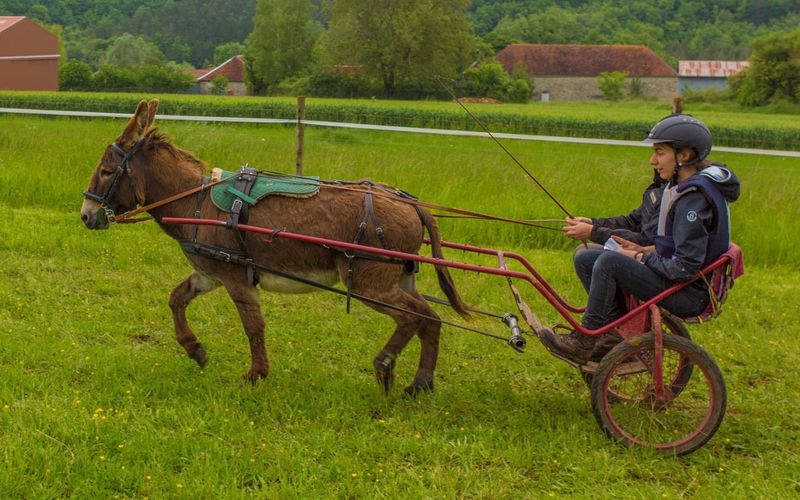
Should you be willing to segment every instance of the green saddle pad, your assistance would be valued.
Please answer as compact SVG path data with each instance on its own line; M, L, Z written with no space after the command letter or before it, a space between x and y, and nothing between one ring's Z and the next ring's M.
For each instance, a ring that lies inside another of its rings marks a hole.
M303 198L312 196L319 191L319 177L288 177L284 179L258 176L248 197L234 188L236 172L222 171L222 179L229 179L211 187L211 197L214 204L222 211L230 212L234 200L238 197L250 205L254 205L260 200L269 195L280 195Z

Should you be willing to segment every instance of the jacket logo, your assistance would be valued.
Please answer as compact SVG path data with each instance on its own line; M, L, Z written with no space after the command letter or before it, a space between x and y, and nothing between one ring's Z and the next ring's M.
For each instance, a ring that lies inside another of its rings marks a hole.
M694 211L689 211L686 216L687 221L689 222L693 222L697 220L697 213Z

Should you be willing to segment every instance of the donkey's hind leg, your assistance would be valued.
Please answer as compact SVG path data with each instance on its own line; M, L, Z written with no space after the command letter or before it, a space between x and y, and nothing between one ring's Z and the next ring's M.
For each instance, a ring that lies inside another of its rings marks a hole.
M421 349L418 370L411 385L405 387L405 392L412 395L422 391L432 391L434 387L434 372L438 357L440 323L436 314L416 291L407 292L400 287L400 270L390 266L373 263L363 263L354 273L353 292L379 302L392 305L398 309L386 307L376 303L366 302L372 308L391 317L396 322L396 328L392 336L373 360L376 378L387 393L393 382L395 360L415 334L419 334Z
M188 356L196 361L201 368L205 365L207 358L205 350L190 327L186 318L186 309L191 301L195 298L218 287L220 282L198 272L194 272L171 292L169 304L172 311L176 338L178 342L185 350Z
M391 317L397 325L393 335L374 359L373 363L377 380L387 392L394 378L394 364L397 357L416 333L420 340L421 347L418 368L413 380L404 390L408 395L415 395L420 392L432 392L434 388L434 373L438 358L440 330L440 323L436 314L422 298L404 291L399 286L386 292L376 293L367 296L417 314L400 311L373 304L369 306Z
M434 391L434 373L438 359L441 325L440 318L420 293L414 290L410 293L415 297L419 308L417 312L424 316L418 324L417 333L421 346L421 351L418 369L411 384L404 389L407 394L414 395L421 391Z

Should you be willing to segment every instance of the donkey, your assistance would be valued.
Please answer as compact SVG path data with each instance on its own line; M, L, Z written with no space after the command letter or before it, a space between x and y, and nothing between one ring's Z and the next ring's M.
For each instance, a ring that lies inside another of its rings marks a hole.
M255 281L265 290L287 293L315 292L318 288L264 271L260 266L330 286L342 281L347 283L354 296L368 297L378 302L364 302L372 308L391 317L396 324L394 333L373 360L376 379L387 393L393 382L396 358L416 333L422 345L417 372L405 392L412 395L422 391L433 391L441 324L437 315L409 280L403 278L404 268L395 262L350 257L335 249L279 238L266 245L262 236L215 226L163 224L162 217L192 217L197 213L201 218L224 219L227 215L216 207L209 197L190 196L147 210L166 234L181 243L191 239L223 249L242 250L255 264L256 281L251 268L200 255L181 246L194 271L172 291L169 300L177 341L202 368L207 362L206 351L187 322L186 309L193 299L222 285L235 304L250 345L251 367L243 378L252 383L268 376L270 366L264 339L265 324ZM192 154L173 145L152 126L159 102L142 100L121 135L106 148L90 179L81 211L82 220L88 229L107 229L111 214L129 211L200 186L207 165ZM393 250L416 254L422 245L423 225L430 235L433 256L442 258L438 226L432 216L424 210L389 196L375 196L371 203L374 216L365 218L365 190L332 189L323 183L315 196L307 198L269 196L250 208L248 225L280 228L344 242L352 242L361 222L369 220L360 240L361 244L377 247L382 243L376 232L378 220ZM459 296L446 267L435 266L439 284L455 310L466 317L467 308Z

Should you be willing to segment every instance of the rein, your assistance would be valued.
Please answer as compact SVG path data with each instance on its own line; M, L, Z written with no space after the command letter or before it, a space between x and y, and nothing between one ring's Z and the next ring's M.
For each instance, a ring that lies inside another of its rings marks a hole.
M129 160L141 149L142 139L133 145L130 150L126 151L117 144L112 142L111 147L123 157L108 188L102 196L88 191L83 193L85 198L98 202L103 210L109 223L135 223L149 221L154 217L133 218L137 215L211 188L215 185L228 180L221 178L163 199L120 214L115 214L108 204L117 188L123 174L130 173ZM449 217L469 218L498 221L561 232L559 228L543 225L536 222L550 222L561 221L556 219L527 220L513 219L423 202L416 199L412 196L394 188L385 192L383 186L379 184L374 185L382 189L371 191L373 195L385 197L403 203L424 208L457 214ZM321 187L351 191L363 191L359 183L350 184L339 181L322 181ZM303 178L286 174L281 174L264 171L259 171L259 175L292 179L299 184L306 183ZM441 214L433 214L438 217L448 217Z

